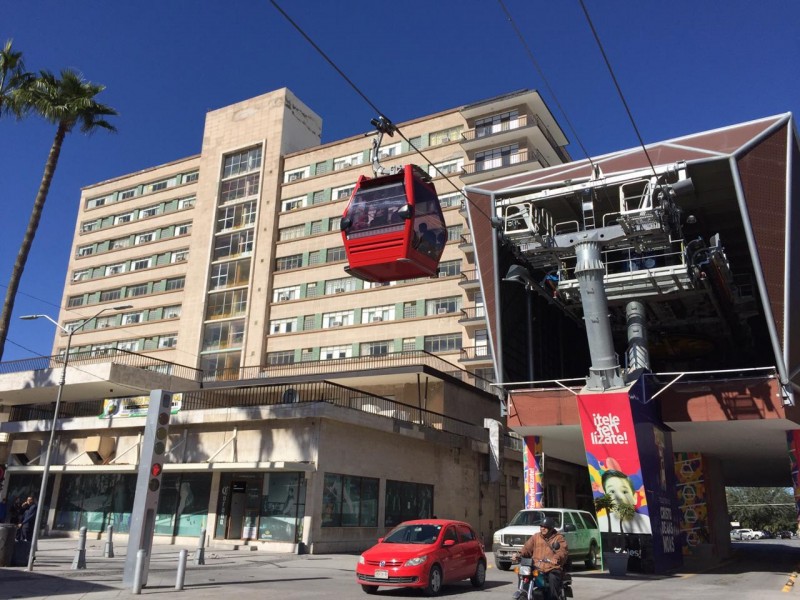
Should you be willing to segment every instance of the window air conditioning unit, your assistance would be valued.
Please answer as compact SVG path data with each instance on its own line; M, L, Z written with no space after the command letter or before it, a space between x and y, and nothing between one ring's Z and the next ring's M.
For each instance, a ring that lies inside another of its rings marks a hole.
M446 308L438 308L437 310L437 314L446 314L448 313L448 309Z
M330 323L330 327L338 327L342 326L342 321L331 321Z
M382 316L376 315L372 317L372 322L381 322L382 320Z
M290 300L290 298L289 294L279 294L278 297L278 301L281 302Z
M339 287L341 288L336 288L334 289L334 293L339 294L339 293L343 293L345 292L345 288L343 288Z
M106 328L110 327L110 324L108 323L102 323L98 325L98 328Z
M176 318L179 316L177 312L170 312L167 314L167 318Z

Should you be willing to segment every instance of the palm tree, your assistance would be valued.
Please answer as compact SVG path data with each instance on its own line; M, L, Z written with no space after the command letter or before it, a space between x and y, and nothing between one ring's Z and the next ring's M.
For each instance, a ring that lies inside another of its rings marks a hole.
M20 118L25 111L25 106L18 101L18 91L25 89L33 80L33 75L25 71L22 53L14 51L12 47L12 40L7 40L0 53L0 116L12 114Z
M95 101L95 97L104 90L105 86L85 81L80 74L72 70L62 70L60 79L48 71L42 71L34 81L15 92L15 101L21 106L36 113L57 126L55 137L49 153L26 231L14 265L0 316L0 360L2 357L16 295L54 174L65 136L77 125L83 133L90 134L99 129L117 131L104 117L118 115L115 109Z

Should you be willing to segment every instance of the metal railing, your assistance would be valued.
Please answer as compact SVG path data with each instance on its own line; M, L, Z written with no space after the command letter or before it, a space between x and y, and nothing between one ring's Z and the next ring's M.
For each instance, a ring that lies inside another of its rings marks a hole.
M133 367L178 377L194 381L202 381L202 370L125 350L112 348L108 349L69 353L68 366L78 367L84 365L104 363L111 363ZM52 356L4 362L0 363L0 374L4 374L29 371L60 369L64 367L64 358L62 354Z
M486 315L486 311L485 306L477 306L475 307L462 307L460 310L463 316L458 320L461 322L466 320L485 319Z
M530 115L526 114L522 114L517 117L500 123L486 125L463 131L461 135L465 141L470 141L478 139L488 139L495 135L509 131L523 128L528 126L528 120Z
M473 269L471 270L465 270L461 271L459 284L463 285L466 284L477 283L479 278L477 269Z
M464 164L463 169L467 175L499 169L514 165L523 164L536 161L536 155L525 148L520 148L518 152L494 159Z
M492 357L491 348L487 345L480 345L478 346L462 347L461 352L460 361L473 360L490 360Z

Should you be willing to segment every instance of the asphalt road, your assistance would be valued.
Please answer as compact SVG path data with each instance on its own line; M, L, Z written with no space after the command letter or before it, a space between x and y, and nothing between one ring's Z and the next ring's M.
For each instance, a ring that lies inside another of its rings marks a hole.
M294 600L325 598L346 600L367 598L354 578L355 555L275 555L262 552L207 550L205 566L194 566L190 558L183 591L175 591L179 546L155 546L148 583L141 596L161 599L187 597L192 599L243 600L248 596L264 599ZM761 540L734 544L735 557L715 568L692 572L688 566L680 572L665 576L647 576L631 574L621 578L610 577L606 572L575 569L572 574L575 599L669 599L716 600L781 598L787 600L800 593L787 584L800 566L800 540ZM116 548L116 558L102 559L102 542L91 542L87 548L87 570L71 570L76 540L44 540L32 574L21 568L0 568L0 600L12 599L102 600L112 598L130 598L133 594L121 582L125 548ZM444 587L442 598L462 597L468 600L509 599L515 588L515 573L499 571L492 566L488 571L485 589L475 590L467 581ZM420 594L414 590L382 588L374 598L417 598Z

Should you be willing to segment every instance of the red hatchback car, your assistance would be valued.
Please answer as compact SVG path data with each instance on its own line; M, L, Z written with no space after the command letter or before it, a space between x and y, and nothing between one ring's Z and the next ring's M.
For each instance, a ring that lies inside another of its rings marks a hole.
M487 565L483 545L470 525L464 522L440 519L406 521L397 526L384 538L379 539L378 543L360 556L356 570L357 580L367 594L375 594L381 586L422 588L426 595L433 596L439 593L443 584L469 579L473 586L480 588L484 585Z

